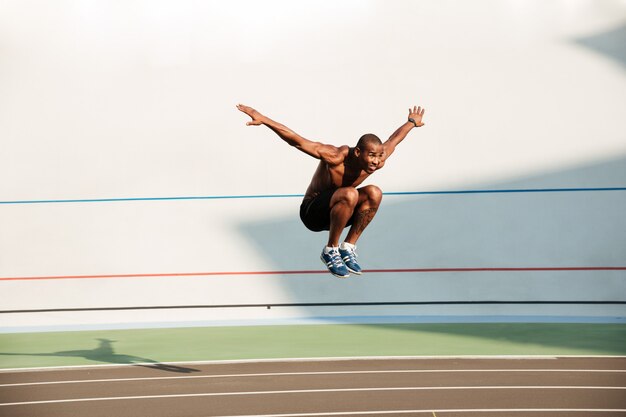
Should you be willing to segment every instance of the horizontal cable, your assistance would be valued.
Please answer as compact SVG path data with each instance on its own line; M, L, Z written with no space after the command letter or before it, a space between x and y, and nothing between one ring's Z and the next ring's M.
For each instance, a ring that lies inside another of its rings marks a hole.
M111 311L147 310L178 309L205 309L228 308L263 308L267 309L285 307L326 307L349 306L397 306L420 305L626 305L626 301L619 300L605 301L583 300L567 300L569 301L555 300L525 301L498 301L488 300L486 301L391 301L369 302L326 302L304 303L267 303L245 304L220 304L198 305L172 305L148 306L91 307L67 308L33 309L9 310L0 310L0 314L31 313L66 312Z
M303 198L304 194L264 194L260 195L225 195L203 196L156 197L109 198L83 199L62 199L28 200L0 201L0 204L10 205L11 204L39 204L62 203L92 203L115 202L158 201L199 200L251 199L290 198ZM523 189L469 190L431 191L397 192L386 192L382 194L391 196L432 195L473 194L523 193L586 192L613 191L626 191L626 187L603 187L599 188L545 188Z
M270 271L224 271L202 272L160 273L128 274L71 275L45 276L0 277L0 281L31 280L88 279L146 278L178 277L216 276L275 275L294 275L327 274L328 270L274 270ZM406 268L370 269L362 271L366 273L458 273L481 272L537 272L560 271L626 271L626 266L588 266L586 267L490 267L446 268Z

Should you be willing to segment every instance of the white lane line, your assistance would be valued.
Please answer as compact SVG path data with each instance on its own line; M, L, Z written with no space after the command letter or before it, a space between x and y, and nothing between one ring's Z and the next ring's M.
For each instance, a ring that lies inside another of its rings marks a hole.
M84 402L129 400L201 397L235 396L258 395L302 394L316 393L353 392L394 391L429 391L452 390L534 390L538 389L567 390L622 390L626 391L626 387L619 387L577 386L460 386L456 387L383 387L361 388L333 389L284 390L270 391L219 392L205 393L181 394L150 395L140 396L107 397L93 398L81 398L54 400L30 401L24 402L0 403L0 407L7 406L47 404Z
M328 371L306 372L259 373L239 374L196 375L162 377L111 378L107 379L73 380L50 381L0 384L0 387L10 387L63 384L92 383L123 382L144 381L173 380L217 378L228 378L280 376L301 376L324 375L360 374L427 373L500 373L504 372L513 373L543 372L544 373L626 373L626 370L586 369L461 369L459 370L448 369L444 370L383 370L361 371Z
M525 409L519 408L517 409L440 409L436 410L426 409L402 410L363 411L331 412L309 413L279 414L262 414L248 415L226 416L212 416L215 417L304 417L358 415L398 414L429 413L463 413L518 412L528 413L537 412L582 412L587 413L591 412L618 413L625 413L626 409L585 409L531 408Z
M410 360L443 361L452 359L469 360L541 360L552 361L562 359L626 359L626 355L443 355L439 356L373 356L337 357L270 358L237 359L225 360L183 361L173 362L161 362L160 365L212 365L235 364L266 363L321 362L328 362L351 361L355 362L372 361L399 361ZM155 362L139 362L141 363L118 364L69 365L61 366L31 367L15 368L0 368L0 373L29 372L43 372L61 370L100 369L101 368L123 368L141 365L155 365Z
M454 359L473 360L556 360L562 358L574 358L593 359L598 358L607 359L624 359L626 356L595 355L482 355L444 355L440 356L369 356L347 357L332 357L274 358L269 359L265 358L218 360L163 362L158 364L165 365L212 365L235 364L265 363L324 362L352 361L356 362L371 361L391 361L414 360L427 360L425 361ZM155 363L145 362L140 363L118 364L67 365L63 366L30 367L20 368L6 368L0 369L0 373L11 372L41 372L61 370L73 370L107 368L122 368L140 365L155 365Z

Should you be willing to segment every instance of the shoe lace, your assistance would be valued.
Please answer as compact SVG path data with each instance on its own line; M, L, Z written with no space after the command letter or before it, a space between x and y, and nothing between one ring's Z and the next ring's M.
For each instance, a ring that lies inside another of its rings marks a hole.
M340 254L338 250L334 249L336 250L330 250L329 253L330 257L331 255L331 260L330 260L335 266L339 267L343 265L343 261Z
M352 262L356 262L357 254L355 250L355 249L349 247L345 249L347 252L348 261Z

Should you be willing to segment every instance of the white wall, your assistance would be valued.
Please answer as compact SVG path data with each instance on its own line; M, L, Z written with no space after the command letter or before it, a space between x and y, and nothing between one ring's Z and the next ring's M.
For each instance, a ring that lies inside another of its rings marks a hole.
M366 131L386 137L405 120L407 108L415 103L426 107L426 126L411 133L384 169L370 179L386 192L626 187L626 137L623 125L626 108L626 3L620 0L522 1L210 1L1 1L0 5L0 202L0 278L137 274L149 276L81 279L0 280L0 311L129 306L399 301L577 301L625 301L625 270L422 273L375 273L341 282L325 274L157 276L161 274L242 271L320 270L318 254L326 238L306 231L297 219L298 198L159 200L25 204L18 201L303 194L317 161L283 144L269 129L245 127L246 118L233 107L240 102L252 105L309 138L335 144L352 144ZM365 269L426 268L553 268L626 266L626 190L537 193L387 195L378 215L358 246ZM624 304L491 305L450 305L216 309L0 314L0 328L8 330L32 326L119 325L316 317L377 316L597 317L603 319L626 317Z

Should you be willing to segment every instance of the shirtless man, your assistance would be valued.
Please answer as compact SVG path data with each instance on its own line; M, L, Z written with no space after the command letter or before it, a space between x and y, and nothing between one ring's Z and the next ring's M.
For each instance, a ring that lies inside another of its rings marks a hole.
M359 275L363 272L356 259L356 244L363 231L373 219L382 199L382 192L377 186L372 185L356 188L373 173L383 167L387 159L394 151L396 147L413 128L423 126L424 109L416 106L409 110L407 121L398 128L384 143L374 134L364 134L354 148L345 145L338 147L306 139L285 126L272 120L250 107L240 104L236 107L252 118L246 125L251 126L266 125L288 144L313 157L320 160L300 207L300 218L308 229L316 232L325 230L329 231L328 242L321 255L321 260L332 274L341 278L347 278L350 272ZM344 241L339 245L340 234L347 225L351 227Z

